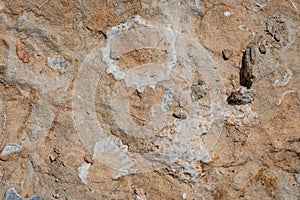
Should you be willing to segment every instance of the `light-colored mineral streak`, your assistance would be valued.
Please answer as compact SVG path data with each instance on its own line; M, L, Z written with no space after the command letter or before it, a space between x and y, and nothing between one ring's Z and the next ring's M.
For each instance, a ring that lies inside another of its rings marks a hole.
M22 150L22 146L21 146L17 144L7 144L2 151L0 156L2 157L11 155L12 154L20 152Z
M279 99L277 104L275 104L279 106L282 102L285 96L291 93L297 93L293 90L287 90L289 91L285 91L284 94L283 92Z
M88 176L88 171L91 165L90 163L84 163L79 167L77 169L79 173L78 175L82 182L82 183L87 184Z
M292 77L292 73L291 70L287 69L283 75L282 78L282 80L276 79L273 84L273 86L278 86L283 87L289 84L290 81Z

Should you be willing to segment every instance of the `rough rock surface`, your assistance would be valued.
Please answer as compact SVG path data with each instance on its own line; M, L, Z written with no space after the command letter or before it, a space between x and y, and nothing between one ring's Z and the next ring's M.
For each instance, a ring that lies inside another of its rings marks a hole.
M2 0L0 6L0 199L203 199L278 199L295 200L300 199L300 56L300 2L296 0L206 0L186 1L112 0L100 1L50 0L16 1ZM230 103L229 99L233 98L236 103ZM232 90L235 95L230 97Z

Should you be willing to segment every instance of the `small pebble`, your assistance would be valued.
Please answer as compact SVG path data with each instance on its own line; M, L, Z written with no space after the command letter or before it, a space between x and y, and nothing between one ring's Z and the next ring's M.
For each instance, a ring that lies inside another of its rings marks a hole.
M279 42L280 41L280 37L279 34L275 33L274 36L275 41Z
M173 117L184 120L185 119L187 119L187 115L185 113L181 112L175 112L174 114L173 112Z
M229 60L230 56L231 57L233 53L231 50L226 49L225 48L222 52L223 59L225 60Z
M52 155L50 155L49 158L49 159L52 164L55 160L56 162L56 156Z
M282 186L284 187L282 189L289 194L293 193L291 192L293 191L289 190L291 189L286 186Z
M264 44L260 44L259 46L259 50L261 54L266 54L266 48Z
M228 17L232 14L228 11L225 11L224 14L225 17Z
M187 197L186 193L182 193L182 199L186 199Z
M276 20L277 22L282 23L286 23L287 21L287 20L280 16L278 16L278 18Z
M275 85L276 85L281 81L277 79L272 83Z

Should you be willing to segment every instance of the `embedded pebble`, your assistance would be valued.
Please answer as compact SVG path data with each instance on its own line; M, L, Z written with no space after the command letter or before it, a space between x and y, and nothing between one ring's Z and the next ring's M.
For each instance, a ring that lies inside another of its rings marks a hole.
M266 54L266 48L264 44L260 44L259 46L259 50L261 54Z
M299 185L300 183L300 174L295 174L295 180L296 180Z
M225 11L224 14L225 17L228 17L232 14L228 11Z
M186 199L187 197L186 193L182 193L182 199Z
M85 156L84 159L87 163L93 164L93 162L94 162L92 157L88 156Z
M275 41L280 42L280 38L279 34L275 33L274 36Z
M173 117L174 117L178 119L183 119L181 120L187 119L187 115L185 113L181 112L175 112L174 114L173 112Z
M17 144L7 144L3 150L0 156L2 157L10 155L16 153L20 152L22 150L22 146L21 146Z

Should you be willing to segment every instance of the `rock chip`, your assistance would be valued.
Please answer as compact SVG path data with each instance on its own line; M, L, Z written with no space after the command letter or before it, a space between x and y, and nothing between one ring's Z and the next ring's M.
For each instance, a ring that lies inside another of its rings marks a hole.
M232 92L231 92L230 96L227 98L227 102L232 105L243 105L251 103L255 99L256 93L257 92L253 89L248 89L244 87L242 87L237 90Z

